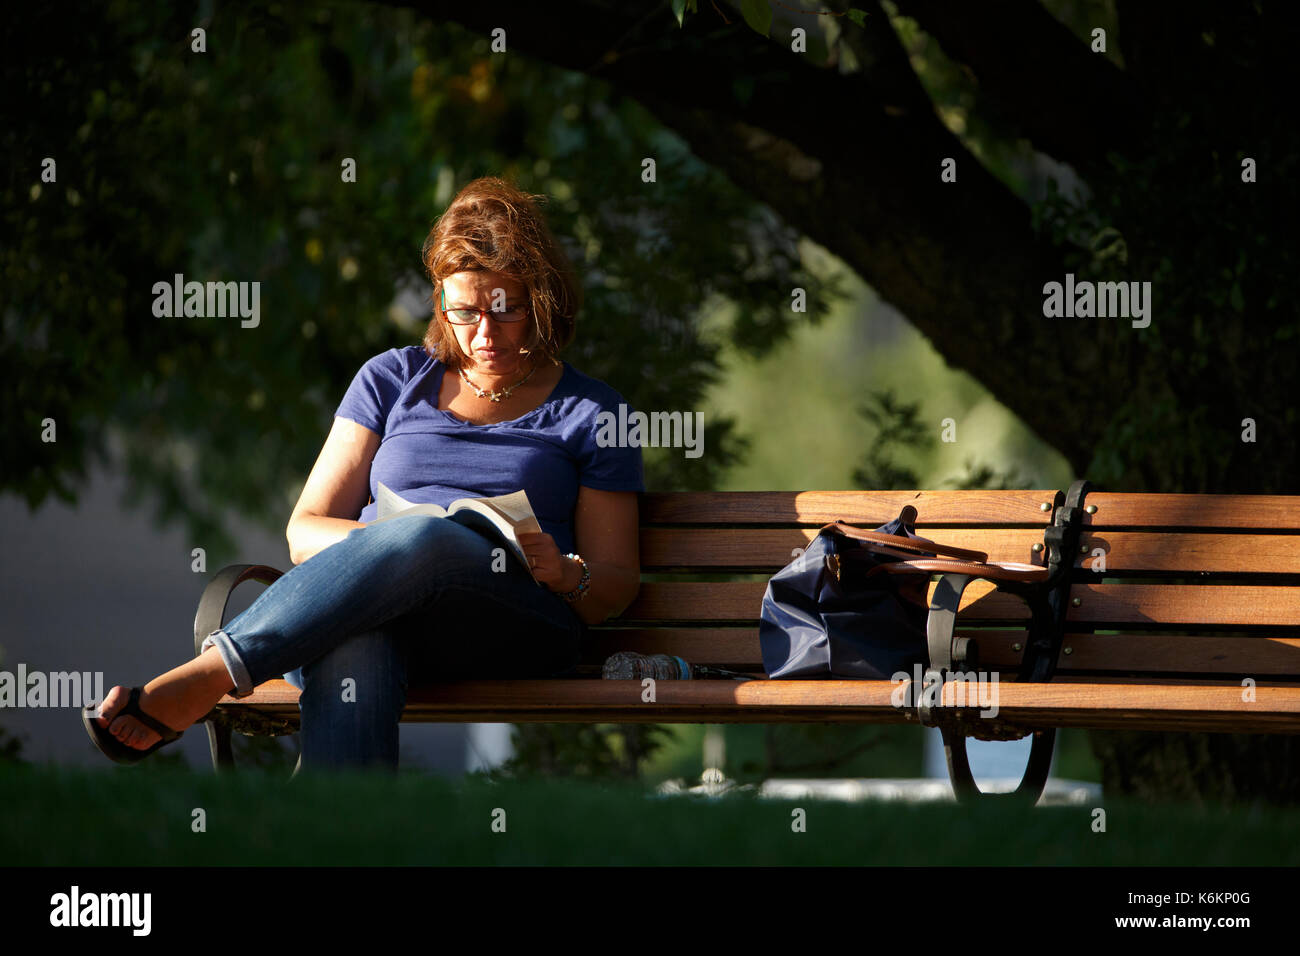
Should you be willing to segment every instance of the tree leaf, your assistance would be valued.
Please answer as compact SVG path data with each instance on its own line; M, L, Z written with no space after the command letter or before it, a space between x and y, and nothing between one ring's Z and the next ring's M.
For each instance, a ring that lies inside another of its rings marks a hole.
M741 0L741 12L747 24L753 29L765 37L769 34L772 18L772 13L769 0Z
M865 11L855 8L850 8L847 12L847 17L860 27L864 25L866 16L868 15Z
M671 0L671 6L680 28L682 26L687 0Z

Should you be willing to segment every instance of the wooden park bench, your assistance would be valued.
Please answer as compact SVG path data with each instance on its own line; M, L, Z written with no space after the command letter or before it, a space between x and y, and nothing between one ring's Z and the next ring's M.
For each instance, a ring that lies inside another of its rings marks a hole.
M639 595L621 616L593 630L576 678L539 680L479 680L411 687L403 720L467 722L654 722L658 723L913 722L941 728L958 799L983 798L966 762L964 738L1013 739L1034 735L1026 775L1012 797L1037 799L1047 778L1056 727L1300 734L1300 496L1102 493L1078 481L1067 491L733 492L643 493L640 542L643 582ZM918 510L917 532L938 542L986 552L989 559L1043 567L1033 616L1015 586L946 574L931 582L930 658L947 657L950 671L901 684L883 680L767 680L761 664L757 625L766 580L812 539L823 524L840 519L865 528L882 525L910 503ZM298 721L297 688L276 679L245 699L224 698L207 721L215 765L233 767L231 733L292 734ZM600 680L603 659L621 650L679 655L689 662L743 672L756 678L658 681L650 703L640 681ZM282 572L261 565L234 565L219 572L203 593L195 623L195 643L223 624L227 599L238 583L251 579L269 584ZM997 716L986 716L970 682L980 673L999 675Z

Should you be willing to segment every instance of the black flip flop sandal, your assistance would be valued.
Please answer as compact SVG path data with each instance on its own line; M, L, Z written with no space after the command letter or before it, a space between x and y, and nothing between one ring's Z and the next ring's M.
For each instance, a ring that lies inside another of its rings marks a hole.
M122 715L131 716L161 736L161 740L146 749L138 749L124 744L97 723L98 706L82 708L83 724L96 747L114 762L134 765L164 746L180 738L184 732L178 732L145 713L138 705L142 687L132 687L127 702L114 717Z

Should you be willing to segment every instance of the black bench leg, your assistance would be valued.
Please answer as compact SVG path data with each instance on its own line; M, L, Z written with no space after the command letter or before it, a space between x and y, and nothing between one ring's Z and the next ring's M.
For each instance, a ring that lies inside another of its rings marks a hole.
M958 802L967 804L982 800L1023 801L1031 806L1036 804L1043 791L1050 770L1056 731L1051 729L1034 732L1026 769L1018 788L1008 793L985 793L980 790L971 772L966 751L966 737L960 730L947 727L940 727L950 776Z
M931 600L927 622L927 646L929 661L917 710L920 723L926 726L940 725L950 777L958 802L968 804L980 800L1023 801L1032 807L1042 794L1050 769L1055 739L1055 728L1034 732L1026 770L1016 790L1003 794L986 794L979 790L969 767L965 733L939 718L945 674L960 664L971 666L975 656L969 643L953 637L961 596L974 576L947 572L941 576ZM1031 607L1030 646L1022 663L1022 681L1044 682L1050 679L1060 642L1060 629L1053 627L1052 605L1041 592L998 582L998 589L1021 594Z
M231 728L223 722L215 720L209 720L205 722L207 730L214 770L219 772L234 770L235 766L233 753L232 734Z

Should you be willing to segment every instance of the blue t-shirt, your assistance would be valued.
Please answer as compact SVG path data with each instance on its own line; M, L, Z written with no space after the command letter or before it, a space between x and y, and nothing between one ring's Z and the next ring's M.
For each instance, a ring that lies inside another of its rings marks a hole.
M599 447L597 415L604 410L618 416L623 397L613 388L563 362L563 374L543 404L516 419L482 425L468 424L436 404L446 366L418 345L391 349L368 360L355 376L335 414L370 429L382 437L370 470L371 500L354 519L367 523L376 517L376 484L380 481L412 503L434 503L444 507L461 497L491 497L525 489L543 530L553 537L562 554L575 551L572 520L579 486L612 491L645 491L641 447Z

